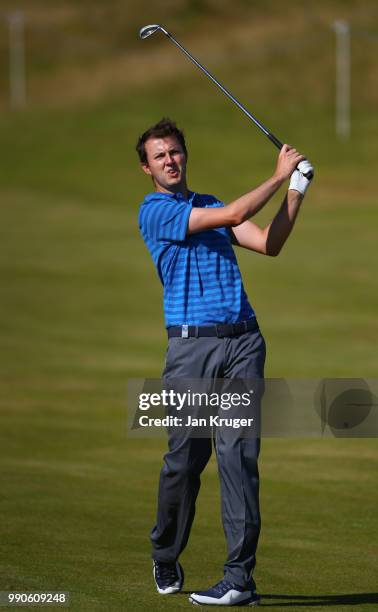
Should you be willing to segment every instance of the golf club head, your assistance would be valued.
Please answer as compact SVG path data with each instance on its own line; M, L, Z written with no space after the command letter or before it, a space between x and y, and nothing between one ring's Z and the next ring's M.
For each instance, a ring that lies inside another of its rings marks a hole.
M164 30L160 25L156 24L150 24L152 25L147 25L141 28L139 34L139 35L142 40L150 36L156 32L157 30L161 30L164 31Z

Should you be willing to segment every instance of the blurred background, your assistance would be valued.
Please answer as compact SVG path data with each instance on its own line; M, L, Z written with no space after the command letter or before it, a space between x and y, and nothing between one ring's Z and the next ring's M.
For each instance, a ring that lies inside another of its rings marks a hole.
M373 0L321 0L315 4L294 0L286 4L273 0L157 0L150 2L127 0L0 0L0 28L1 386L0 445L2 478L0 590L71 590L73 609L138 609L150 604L159 609L186 607L186 596L157 602L150 580L148 532L154 519L156 486L165 440L128 440L126 428L126 383L129 378L160 377L166 346L162 309L162 290L137 226L139 204L152 186L139 168L135 147L137 136L164 115L173 118L185 132L189 149L189 186L195 191L213 193L227 203L271 174L278 154L269 141L161 34L140 42L138 32L143 25L160 22L281 140L293 144L311 158L317 173L290 239L278 260L238 251L244 282L268 344L267 377L377 377L377 205L376 182L378 155L378 4ZM376 603L374 576L378 451L374 440L265 440L262 456L262 501L264 522L257 573L261 591L281 598L282 607L328 605L368 609ZM188 573L188 588L204 588L219 579L225 551L219 518L216 464L214 458L206 470L193 537L184 558ZM271 219L280 204L281 193L255 220L262 225Z

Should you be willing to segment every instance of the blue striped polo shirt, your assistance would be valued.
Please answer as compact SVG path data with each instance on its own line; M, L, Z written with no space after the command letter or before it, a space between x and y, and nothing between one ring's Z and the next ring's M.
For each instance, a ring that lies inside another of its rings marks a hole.
M190 192L187 200L181 193L173 194L154 192L146 196L140 208L139 217L139 227L144 240L151 255L164 288L164 310L166 327L177 325L209 325L219 323L233 323L249 319L255 316L244 289L238 264L231 243L230 231L224 227L187 235L188 220L192 207L217 208L225 205L213 196Z

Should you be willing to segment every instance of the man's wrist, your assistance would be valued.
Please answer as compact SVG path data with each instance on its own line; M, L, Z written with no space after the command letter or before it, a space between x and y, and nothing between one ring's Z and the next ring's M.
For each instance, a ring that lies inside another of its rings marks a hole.
M271 178L271 180L277 188L278 189L284 184L288 177L282 175L277 173L274 173Z
M304 194L303 194L295 189L288 189L287 195L289 204L299 206L302 202L304 198Z

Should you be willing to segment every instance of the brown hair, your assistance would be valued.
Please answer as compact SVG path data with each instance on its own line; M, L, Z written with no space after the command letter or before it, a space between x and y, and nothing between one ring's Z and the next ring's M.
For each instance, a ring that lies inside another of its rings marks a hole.
M145 146L146 141L151 138L162 138L172 135L176 137L182 147L187 159L188 155L183 131L176 127L176 123L168 118L162 118L160 121L145 131L138 139L136 149L141 163L147 163L147 156Z

